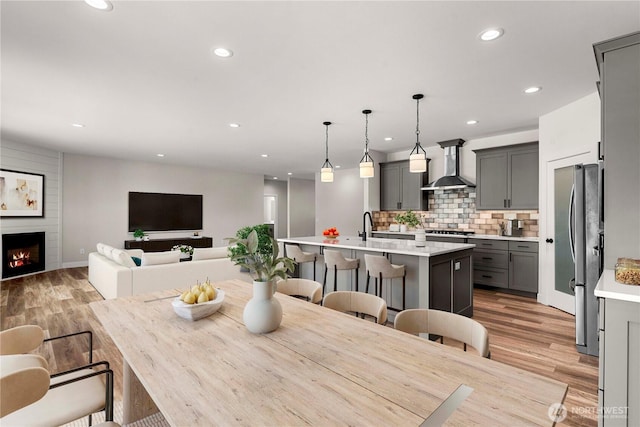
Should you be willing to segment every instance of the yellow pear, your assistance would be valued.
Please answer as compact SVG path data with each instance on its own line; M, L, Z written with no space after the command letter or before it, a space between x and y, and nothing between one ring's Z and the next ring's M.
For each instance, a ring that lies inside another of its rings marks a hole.
M214 300L216 297L216 289L209 285L206 289L206 291L205 291L209 300Z
M179 299L182 301L184 301L184 299L189 292L189 290L188 290L186 291L185 291L181 294Z
M203 292L198 296L197 303L204 303L209 301L209 299L206 292Z
M183 301L187 304L192 304L196 303L196 297L193 293L189 292L187 292L187 293L185 296Z
M194 285L193 286L191 289L191 293L200 292L200 285L198 284Z

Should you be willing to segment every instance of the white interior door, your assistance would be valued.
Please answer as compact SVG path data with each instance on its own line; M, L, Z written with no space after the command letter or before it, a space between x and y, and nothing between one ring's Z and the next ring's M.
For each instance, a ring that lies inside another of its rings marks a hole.
M268 224L273 226L274 239L278 237L278 220L277 199L277 195L264 195L264 223Z
M544 260L544 268L541 275L541 286L546 286L546 304L575 315L575 299L574 294L569 285L569 281L574 277L574 264L571 256L568 233L569 227L569 211L570 195L573 182L573 165L583 163L590 163L591 157L589 153L585 153L547 162L547 199L546 203L547 221L547 236L540 236L540 253Z

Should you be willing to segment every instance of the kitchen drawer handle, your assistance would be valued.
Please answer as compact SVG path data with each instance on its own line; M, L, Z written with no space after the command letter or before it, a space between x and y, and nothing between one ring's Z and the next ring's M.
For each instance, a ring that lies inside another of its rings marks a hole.
M517 245L518 248L529 248L529 246L527 245Z
M491 257L482 257L483 260L493 260L493 258Z
M487 246L493 246L493 244L491 243L482 243L482 245Z
M483 278L493 278L493 276L487 275L482 275Z

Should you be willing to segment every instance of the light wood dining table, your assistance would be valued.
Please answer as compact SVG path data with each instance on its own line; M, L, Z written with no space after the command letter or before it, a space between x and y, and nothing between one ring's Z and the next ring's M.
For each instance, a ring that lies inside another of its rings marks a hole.
M158 409L171 426L225 425L276 426L296 426L300 425L401 426L422 425L461 385L473 390L447 417L443 425L501 425L510 426L555 424L548 414L550 405L563 402L567 389L566 384L450 347L281 294L275 295L283 307L282 325L273 333L258 335L248 332L242 322L243 307L251 297L252 285L241 281L231 280L216 283L225 293L225 300L219 311L201 320L191 321L180 318L173 311L170 297L190 285L178 286L175 290L108 300L91 303L91 307L123 355L125 368L123 397L124 423L132 422ZM140 391L147 393L153 403L140 397Z

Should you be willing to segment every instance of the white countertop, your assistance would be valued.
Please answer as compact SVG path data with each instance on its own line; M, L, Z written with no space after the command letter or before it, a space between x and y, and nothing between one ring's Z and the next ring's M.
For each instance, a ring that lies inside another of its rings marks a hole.
M323 236L311 236L307 237L287 238L277 239L282 242L349 249L377 252L392 253L428 257L462 250L475 248L475 244L438 242L426 242L424 247L416 247L416 242L413 240L405 240L369 237L365 243L360 237L352 236L341 236L336 239L328 239Z
M429 236L448 238L473 238L480 239L503 240L522 241L526 241L539 242L539 237L505 236L495 235L473 234L464 236L464 235L449 234L431 233L428 232L424 233ZM371 233L379 233L393 235L415 235L417 231L397 232L385 230L376 230Z
M615 271L610 269L605 269L600 278L597 284L594 292L595 296L603 298L608 298L632 302L640 303L640 286L622 284L615 281Z

